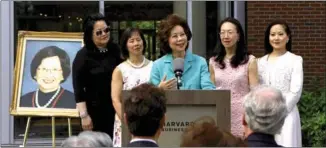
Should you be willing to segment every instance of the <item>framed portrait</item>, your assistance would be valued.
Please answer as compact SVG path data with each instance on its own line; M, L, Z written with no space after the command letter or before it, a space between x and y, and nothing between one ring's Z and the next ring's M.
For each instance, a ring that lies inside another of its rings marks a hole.
M83 33L44 32L24 31L18 31L18 37L17 52L15 68L14 85L11 105L10 110L10 115L23 116L47 116L70 117L78 117L78 113L74 96L72 80L72 63L77 53L83 45Z

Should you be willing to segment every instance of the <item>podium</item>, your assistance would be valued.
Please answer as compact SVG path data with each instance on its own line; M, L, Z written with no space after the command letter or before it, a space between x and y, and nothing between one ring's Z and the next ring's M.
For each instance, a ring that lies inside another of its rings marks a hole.
M184 129L189 125L195 120L200 117L205 116L210 116L214 118L217 126L226 130L230 131L230 90L166 90L167 104L167 108L165 125L163 130L158 141L159 146L166 147L179 147L181 140L181 135ZM122 147L126 147L129 142L130 142L131 136L127 127L124 120L122 122ZM122 96L122 101L125 100L129 93L129 91L123 91Z

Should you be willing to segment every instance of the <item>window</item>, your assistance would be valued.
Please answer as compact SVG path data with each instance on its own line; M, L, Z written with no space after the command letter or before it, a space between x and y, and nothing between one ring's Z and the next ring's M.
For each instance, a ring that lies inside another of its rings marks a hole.
M94 13L99 12L99 2L94 1L94 2L81 1L77 2L69 1L14 1L14 13L15 21L14 19L15 31L15 46L17 46L17 34L19 30L38 31L48 31L71 32L82 32L82 27L83 19L87 15ZM51 118L37 117L31 117L31 123L28 138L51 138ZM23 139L24 134L26 125L27 117L14 117L14 139ZM68 123L67 118L56 118L56 138L66 138L68 135ZM72 130L73 134L79 133L80 129L80 120L74 117L71 122L72 124ZM16 50L15 55L16 57Z
M205 5L206 5L206 47L207 45L206 50L207 48L206 57L207 59L211 57L213 54L216 46L217 38L217 29L219 24L218 23L218 2L211 1L207 1Z
M14 13L15 21L14 20L15 27L15 45L17 42L17 34L18 30L39 31L49 31L72 32L82 32L82 28L83 18L84 18L91 13L95 13L99 11L98 2L89 2L85 1L76 3L72 1L15 1L14 4Z
M117 2L109 1L105 1L105 14L108 19L111 20L112 31L114 42L115 40L119 44L120 36L127 27L137 27L141 29L144 34L147 43L147 47L145 55L148 59L153 60L157 59L163 54L160 50L158 44L158 40L156 36L157 30L158 25L160 20L164 18L169 14L173 13L173 2L167 2L169 1L163 2L133 2L121 1Z

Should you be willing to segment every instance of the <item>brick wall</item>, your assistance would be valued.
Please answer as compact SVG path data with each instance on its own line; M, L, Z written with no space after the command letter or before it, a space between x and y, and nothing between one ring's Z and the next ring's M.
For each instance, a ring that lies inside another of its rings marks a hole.
M257 57L262 57L264 50L264 33L268 24L275 19L283 19L289 24L292 32L292 49L295 54L302 56L304 61L303 65L304 71L304 89L312 89L314 84L310 83L314 77L320 77L325 83L326 72L325 68L326 62L326 2L300 1L301 2L286 1L280 2L282 1L258 1L252 2L247 1L247 31L248 49Z

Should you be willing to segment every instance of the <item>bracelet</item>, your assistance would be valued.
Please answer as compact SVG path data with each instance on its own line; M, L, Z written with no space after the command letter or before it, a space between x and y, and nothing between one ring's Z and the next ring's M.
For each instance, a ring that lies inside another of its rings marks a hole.
M83 111L85 112L80 112L79 115L81 119L82 117L82 119L88 116L88 115L87 111Z

